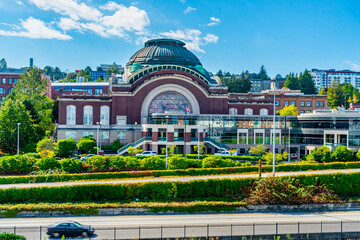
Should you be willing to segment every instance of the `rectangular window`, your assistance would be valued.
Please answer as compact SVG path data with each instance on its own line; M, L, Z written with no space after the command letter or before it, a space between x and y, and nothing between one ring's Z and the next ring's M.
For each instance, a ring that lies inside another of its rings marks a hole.
M127 123L127 116L117 116L116 121L117 125L126 125Z
M320 103L322 108L323 106L324 108L324 102L322 100Z
M89 136L94 137L94 132L92 131L83 131L82 133L82 137L86 137Z
M100 95L104 92L103 91L102 87L95 87L95 95Z
M285 101L285 106L289 106L289 101Z
M54 86L54 91L60 91L58 90L62 89L62 87L56 86L55 88Z
M301 107L304 107L305 105L305 101L301 101Z
M125 132L124 131L120 131L119 133L118 131L118 139L125 139Z
M109 139L109 131L101 131L100 134L100 139Z
M305 113L305 111L303 110L301 110L300 113Z
M86 85L85 90L85 91L89 93L90 94L92 94L92 87L87 87Z
M4 78L2 78L2 84L6 84L6 79Z
M9 85L10 84L12 84L12 79L10 77L8 80Z
M64 91L72 91L72 87L66 86L65 85Z
M275 101L275 106L280 106L280 101Z
M291 101L291 105L296 106L296 101Z
M307 101L307 107L311 107L311 101Z
M71 138L76 140L76 132L74 131L66 131L65 134L65 138L67 139Z
M17 84L17 79L15 77L13 83L16 84Z
M319 107L319 101L316 101L316 107Z

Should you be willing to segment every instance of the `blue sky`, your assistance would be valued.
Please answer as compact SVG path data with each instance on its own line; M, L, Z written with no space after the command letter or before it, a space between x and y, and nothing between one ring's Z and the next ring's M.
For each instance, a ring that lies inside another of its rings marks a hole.
M34 58L35 65L42 68L47 65L59 67L63 70L71 71L84 68L89 65L94 69L101 63L116 63L124 65L134 52L143 46L144 41L151 38L164 37L181 39L187 43L187 47L197 55L207 70L215 72L219 69L236 73L246 70L257 73L262 63L272 78L278 73L285 75L291 72L299 72L307 68L334 69L348 69L360 71L360 0L340 0L245 0L230 1L196 0L136 0L132 1L126 0L0 0L0 58L5 58L11 67L28 66L30 57Z

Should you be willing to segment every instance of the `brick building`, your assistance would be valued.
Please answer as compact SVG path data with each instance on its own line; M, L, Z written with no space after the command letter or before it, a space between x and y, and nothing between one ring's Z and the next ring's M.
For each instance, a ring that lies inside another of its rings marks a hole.
M13 91L14 87L14 85L16 85L21 75L23 74L23 70L21 69L0 69L0 101L3 101L4 98Z

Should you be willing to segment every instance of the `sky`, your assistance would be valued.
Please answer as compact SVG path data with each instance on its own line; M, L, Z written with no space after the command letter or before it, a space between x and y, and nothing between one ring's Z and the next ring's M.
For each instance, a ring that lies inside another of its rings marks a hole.
M29 58L34 58L34 64L42 69L47 65L58 67L63 71L69 72L89 66L94 69L101 64L111 64L115 62L124 66L132 55L143 46L146 40L154 38L172 38L184 41L188 49L198 56L205 69L215 74L219 69L233 73L239 73L243 71L258 72L263 64L272 78L279 73L284 76L291 72L298 73L306 69L348 69L360 72L360 0L225 0L116 0L112 1L104 0L0 0L0 58L5 58L9 67L19 68L29 65Z

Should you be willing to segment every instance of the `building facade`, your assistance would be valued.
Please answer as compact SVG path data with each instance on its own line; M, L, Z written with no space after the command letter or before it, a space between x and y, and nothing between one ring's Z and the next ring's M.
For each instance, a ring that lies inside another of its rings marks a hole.
M0 86L0 101L3 101L5 97L13 91L14 87L17 83L19 81L20 77L23 73L24 70L20 69L0 69L0 81L1 79Z
M56 83L52 82L51 85L51 97L54 101L55 100L60 96L64 94L90 95L105 95L109 94L109 82L84 82L74 83L70 82L60 83Z
M318 90L320 90L322 86L325 89L327 89L335 79L339 80L341 84L342 83L349 83L353 85L355 87L359 89L360 87L360 72L353 71L349 70L338 70L332 69L326 70L312 69L311 71L311 75L315 82L315 84Z

